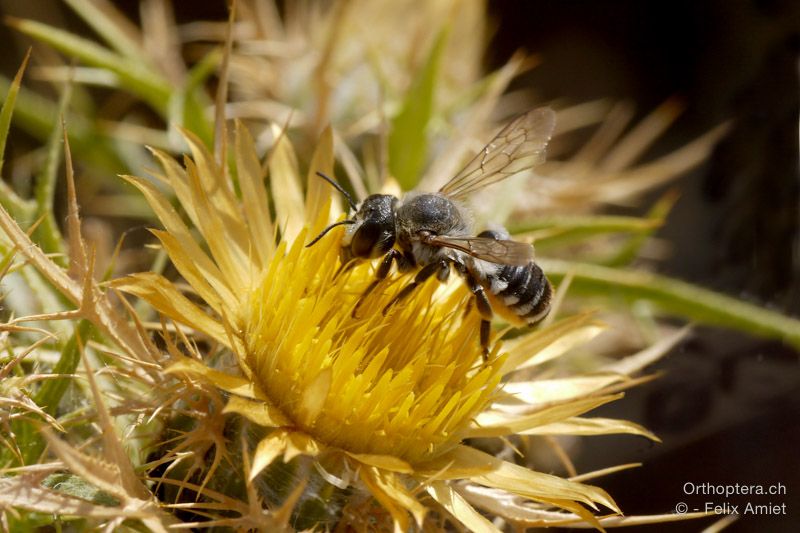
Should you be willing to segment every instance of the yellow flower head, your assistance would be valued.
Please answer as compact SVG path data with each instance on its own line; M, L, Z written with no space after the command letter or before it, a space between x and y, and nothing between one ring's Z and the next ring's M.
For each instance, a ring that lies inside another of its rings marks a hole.
M473 418L486 407L500 379L501 362L496 359L484 365L481 360L475 316L462 321L465 290L456 290L437 297L433 294L436 286L431 282L384 318L381 310L403 280L382 294L374 293L359 309L360 318L353 318L352 308L374 275L368 264L337 278L339 241L337 234L329 235L313 247L306 250L302 232L286 255L282 246L253 291L246 307L244 343L247 361L257 381L295 425L321 442L357 453L389 455L413 462L435 456L459 443Z
M645 430L627 422L579 418L580 414L620 396L602 392L625 376L608 374L581 381L514 382L501 386L502 379L517 368L534 366L593 336L600 329L585 316L574 317L495 347L486 359L481 356L477 311L466 312L469 292L456 280L442 287L432 279L384 316L382 309L409 279L392 275L365 299L354 316L354 305L374 277L374 265L366 263L339 275L340 232L332 231L309 249L304 244L331 221L329 191L319 178L309 178L305 201L291 145L280 136L268 159L274 210L273 216L252 140L242 125L237 125L234 153L236 186L197 139L187 135L193 156L182 167L165 154L155 153L164 168L163 181L173 190L196 232L192 231L150 180L127 178L143 192L166 228L155 233L179 271L206 306L200 307L163 276L142 272L116 282L117 287L146 299L163 314L226 346L235 356L242 373L238 376L212 369L199 360L176 355L170 371L195 375L230 393L226 409L270 430L253 452L250 473L251 480L279 456L286 462L299 454L340 461L390 514L397 528L406 529L411 515L421 525L432 502L472 529L491 531L495 528L469 504L460 490L464 483L499 490L528 502L540 502L542 512L554 507L566 510L555 522L552 513L523 521L530 526L584 520L599 524L585 506L598 510L598 503L618 513L613 500L601 489L541 473L501 460L462 443L465 438L549 433L578 434L625 432L651 436ZM329 132L324 134L309 172L332 172L332 140Z

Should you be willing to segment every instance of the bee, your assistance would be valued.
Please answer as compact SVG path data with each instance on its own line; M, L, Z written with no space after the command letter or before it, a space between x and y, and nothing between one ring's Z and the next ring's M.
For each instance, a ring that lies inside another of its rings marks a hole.
M481 317L480 340L484 355L488 353L491 320L495 311L514 323L532 325L542 320L549 312L552 288L541 268L533 260L533 246L512 240L506 230L501 228L475 233L469 211L465 205L467 198L485 187L542 163L555 125L555 114L550 108L538 108L521 115L506 125L467 165L435 193L412 192L400 199L392 195L372 194L357 205L344 189L322 173L316 173L345 196L351 207L349 218L329 225L306 246L312 246L335 226L346 225L340 252L343 268L350 268L359 262L381 258L375 278L362 294L352 310L355 317L364 299L388 276L394 264L400 272L418 271L413 279L383 309L384 314L407 297L426 280L434 276L441 282L445 282L453 270L461 276L474 297L474 303Z

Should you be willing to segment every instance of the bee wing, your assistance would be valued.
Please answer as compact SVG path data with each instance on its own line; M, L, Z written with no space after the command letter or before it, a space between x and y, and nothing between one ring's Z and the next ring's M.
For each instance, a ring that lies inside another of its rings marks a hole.
M502 180L517 173L534 167L544 162L547 144L551 138L555 125L555 114L549 107L533 109L511 121L458 173L441 188L439 192L453 198L462 199L479 189Z
M479 237L467 237L433 236L428 243L435 245L459 250L479 259L495 263L520 266L526 265L533 260L533 247L529 244L511 240L498 240L493 238Z

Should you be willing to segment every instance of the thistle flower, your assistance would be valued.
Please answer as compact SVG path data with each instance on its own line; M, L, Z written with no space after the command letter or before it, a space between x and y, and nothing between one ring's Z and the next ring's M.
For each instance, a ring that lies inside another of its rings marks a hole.
M309 249L303 245L330 221L329 204L317 180L310 181L307 202L302 202L297 168L289 141L281 136L268 161L276 216L272 215L252 139L241 123L236 126L235 156L239 196L229 177L197 139L187 134L193 157L182 167L164 153L154 152L164 169L162 181L172 189L201 239L200 243L157 187L143 178L127 177L147 198L166 230L153 230L175 265L205 306L197 305L165 277L152 273L135 274L114 282L117 288L145 299L165 316L225 346L235 357L239 373L221 372L206 360L175 354L169 372L202 380L230 394L225 409L270 430L251 454L249 476L251 481L279 457L287 462L299 455L311 456L342 484L352 483L367 490L389 514L399 532L407 529L410 515L421 527L430 508L442 509L475 531L495 528L466 501L457 483L492 488L566 513L526 521L528 525L574 520L600 524L585 506L620 511L603 489L534 471L499 459L463 443L469 437L505 437L513 434L626 432L656 438L641 427L622 421L595 420L594 427L578 416L621 395L605 390L625 379L625 374L608 375L568 388L529 387L530 382L500 383L517 369L538 365L595 335L601 329L586 316L576 316L504 344L496 343L485 361L480 352L477 311L464 312L470 294L456 281L443 287L429 282L385 317L381 310L404 284L403 278L385 284L366 300L354 318L353 305L374 277L372 265L363 264L339 276L339 243L335 230ZM329 133L321 141L311 169L329 172L333 158Z
M497 530L477 509L520 527L566 525L612 526L689 517L594 516L601 507L620 513L609 494L583 482L615 469L564 479L503 460L472 446L468 439L501 439L512 450L518 435L586 435L626 433L656 438L631 422L581 416L643 380L628 378L664 353L682 336L679 331L640 353L587 375L544 375L543 366L594 337L602 328L587 315L576 315L495 344L486 360L479 349L476 312L468 309L469 295L457 280L441 288L431 281L385 318L380 311L408 280L400 276L382 284L352 316L353 305L374 277L369 263L339 276L336 231L308 250L303 244L339 215L319 180L309 179L303 188L292 146L272 122L306 125L309 136L330 119L350 144L365 146L359 134L379 129L384 113L392 118L386 170L374 160L364 173L344 143L336 143L337 156L357 193L376 190L387 172L397 178L403 191L414 187L430 161L423 188L448 177L490 125L489 111L504 107L500 95L523 64L519 57L484 80L477 80L483 2L461 2L450 27L412 2L394 2L392 7L416 17L419 32L400 35L359 24L359 9L385 9L374 2L334 2L331 10L288 12L284 28L266 0L239 3L259 16L252 43L237 31L252 31L246 15L233 31L238 54L231 58L231 80L237 99L225 109L268 126L274 146L269 156L270 197L262 181L262 165L247 130L238 124L231 158L221 136L218 161L203 147L213 143L201 82L219 56L212 51L185 80L167 80L150 69L137 39L120 39L119 20L110 4L71 3L116 52L111 54L36 22L17 26L98 68L82 74L140 97L171 124L185 124L192 155L181 164L159 151L165 189L143 178L127 178L144 194L165 228L154 232L187 285L147 271L110 284L150 302L161 313L166 359L146 334L145 313L120 312L113 290L95 281L95 257L81 234L68 151L68 248L52 223L52 193L36 195L53 246L39 249L13 219L32 212L29 203L1 189L0 224L11 242L0 242L5 257L23 257L12 268L26 273L44 302L36 315L10 321L0 333L14 355L0 377L12 372L26 379L4 380L0 400L13 413L1 465L24 465L1 483L0 506L58 516L75 515L104 520L110 529L130 518L157 532L171 525L277 530L291 523L320 528L329 525L302 508L306 493L329 504L332 487L340 491L346 507L335 510L338 529L390 526L408 530L412 520L427 532L453 519L476 531ZM718 131L652 165L631 166L674 117L676 108L667 105L621 140L600 134L575 161L551 164L545 179L530 177L544 201L516 194L517 205L498 195L486 204L495 220L504 204L524 215L625 200L703 159ZM582 285L606 294L608 285L667 303L688 317L733 317L730 323L798 341L796 321L651 277L557 261L545 267L552 278L565 277L559 292ZM657 220L581 220L544 224L551 242L585 234L635 230L640 233L619 256L632 258ZM17 322L58 320L68 336L52 341L48 329L37 330L51 354L26 337ZM333 134L327 130L308 169L333 174ZM37 475L68 469L81 490L57 493ZM283 463L299 466L292 490L262 490ZM148 1L142 25L161 27L168 4ZM426 139L463 121L466 125L444 150ZM89 383L64 410L61 399L73 374ZM595 122L568 110L560 112L562 131ZM57 165L50 160L39 189L52 192ZM0 114L7 126L19 81L19 75ZM309 45L300 56L281 56L298 37ZM352 29L359 38L340 39L337 53L325 58L326 46ZM169 30L171 57L180 62L176 31ZM104 491L91 507L73 497ZM38 464L47 445L60 462ZM453 10L449 3L430 2L424 9ZM433 105L422 116L412 113L420 101ZM57 130L47 151L53 159L60 137ZM230 426L242 428L242 454ZM222 131L224 96L219 96L217 117ZM528 219L518 232L541 231ZM65 436L38 431L42 422ZM375 84L375 71L388 75L383 84ZM110 384L94 375L100 371L113 377ZM44 251L70 254L52 260ZM299 107L291 122L283 111ZM180 204L180 213L171 206L172 192ZM413 165L398 158L414 152ZM7 133L0 128L0 154ZM30 395L16 384L35 387ZM47 283L31 274L35 267ZM177 487L175 498L164 487Z

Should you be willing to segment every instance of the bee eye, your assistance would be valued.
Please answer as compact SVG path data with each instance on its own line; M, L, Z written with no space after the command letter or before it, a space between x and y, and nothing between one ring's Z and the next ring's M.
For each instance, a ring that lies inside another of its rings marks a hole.
M377 225L369 223L363 223L354 234L351 244L351 249L354 256L359 257L370 257L372 254L372 249L379 242L381 231Z
M350 246L351 251L354 257L371 258L377 257L383 255L391 249L394 244L395 238L393 228L385 223L378 223L364 222L358 229L353 236Z

